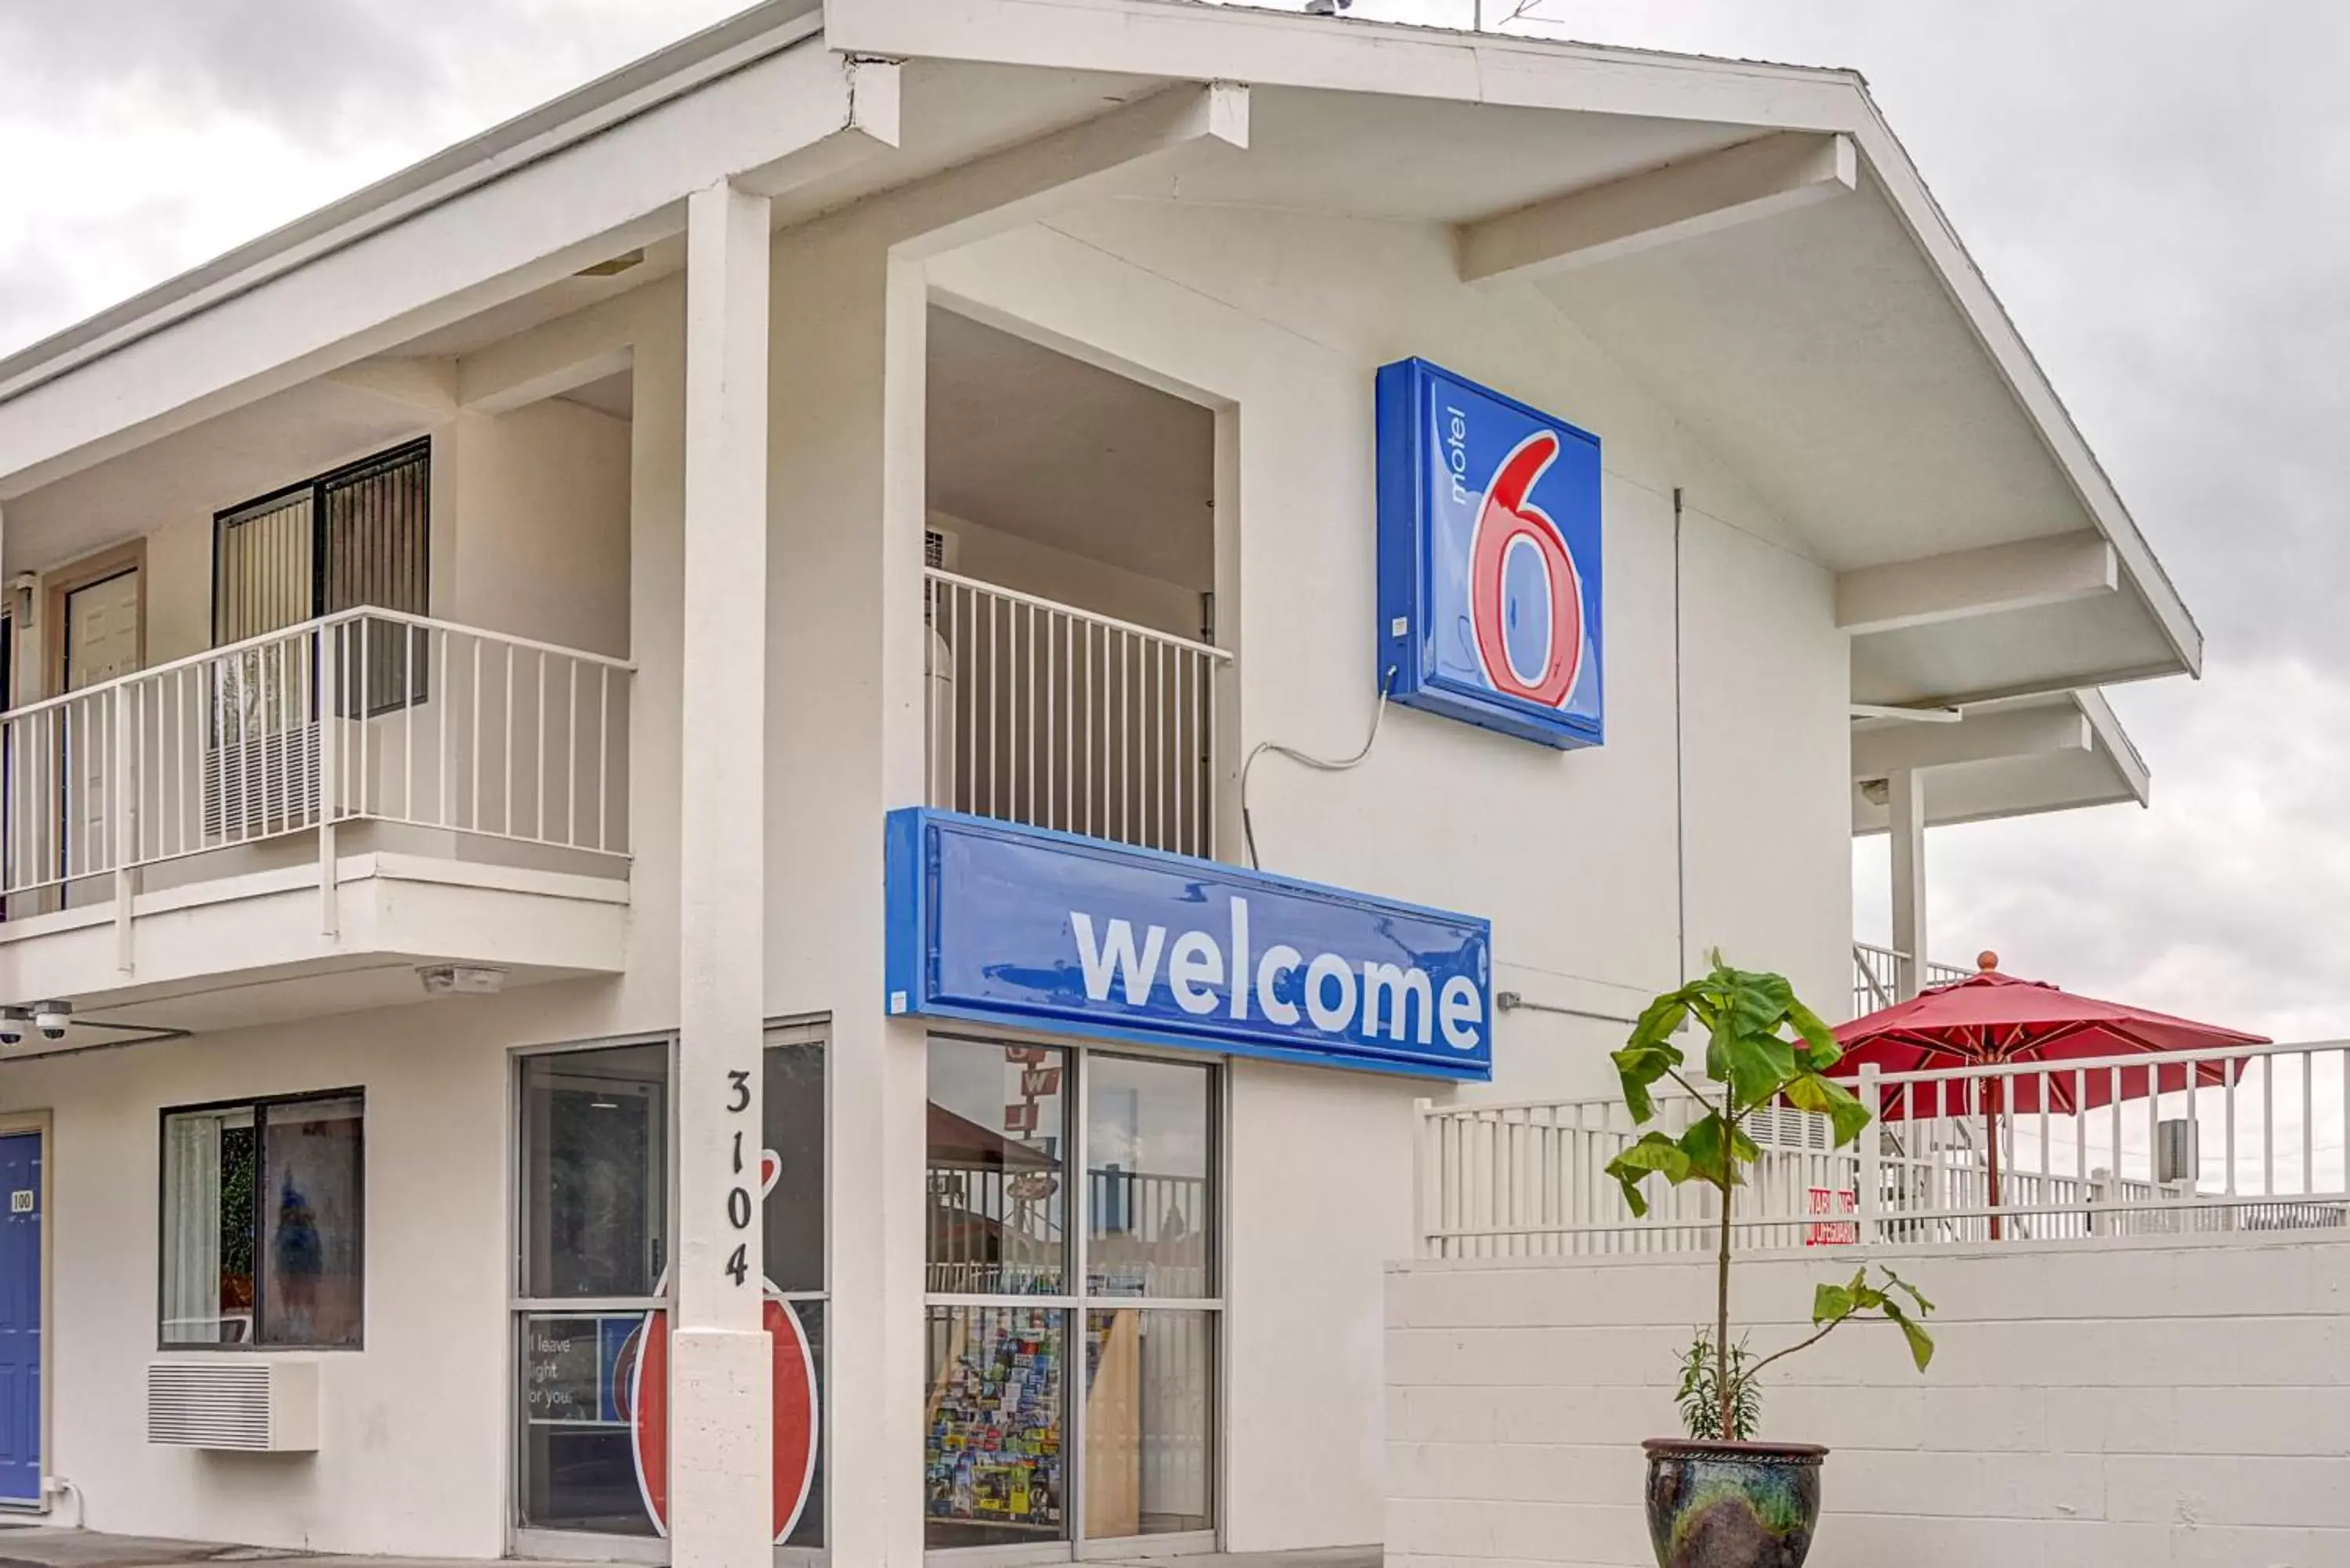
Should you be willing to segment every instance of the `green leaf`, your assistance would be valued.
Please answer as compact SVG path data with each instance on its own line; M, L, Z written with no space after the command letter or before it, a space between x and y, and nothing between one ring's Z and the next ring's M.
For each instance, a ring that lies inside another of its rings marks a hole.
M1818 1326L1851 1316L1856 1309L1851 1292L1844 1286L1825 1282L1816 1285L1812 1315L1814 1325Z
M1919 1315L1929 1315L1936 1310L1935 1304L1922 1294L1917 1288L1899 1276L1890 1267L1879 1266L1889 1286L1906 1293L1913 1302Z
M1774 1034L1796 1002L1790 983L1782 976L1773 973L1725 970L1740 1029L1747 1034Z
M1929 1367L1935 1352L1935 1344L1927 1330L1901 1309L1898 1304L1887 1298L1883 1301L1882 1307L1884 1314L1899 1326L1907 1341L1917 1369L1921 1373Z
M1654 1117L1655 1112L1650 1088L1683 1062L1682 1053L1670 1045L1633 1044L1611 1054L1618 1072L1626 1104L1637 1125L1644 1125Z
M1759 1150L1746 1136L1727 1125L1719 1113L1711 1113L1695 1123L1682 1134L1678 1145L1686 1156L1688 1173L1725 1189L1742 1183L1738 1163L1759 1157Z
M1678 1033L1688 1015L1692 997L1700 987L1693 984L1655 998L1637 1020L1627 1045L1634 1048L1665 1044ZM1676 1051L1674 1054L1677 1063L1680 1054Z
M1809 1008L1791 995L1786 1017L1796 1030L1805 1048L1806 1065L1814 1072L1825 1073L1842 1058L1843 1049L1831 1029Z
M1708 1077L1718 1083L1730 1084L1732 1080L1731 1053L1739 1037L1734 1013L1730 1011L1715 1011L1708 1036L1706 1071Z
M1634 1217L1646 1216L1648 1205L1639 1185L1650 1175L1660 1174L1676 1186L1690 1179L1689 1158L1680 1145L1666 1134L1652 1131L1607 1165L1606 1173L1617 1180Z
M1740 1034L1730 1041L1723 1053L1728 1067L1726 1081L1731 1085L1735 1103L1743 1110L1772 1102L1797 1071L1794 1046L1774 1034Z
M1785 1086L1784 1093L1789 1104L1800 1110L1825 1115L1829 1119L1836 1147L1855 1142L1872 1119L1866 1106L1851 1092L1839 1084L1809 1072L1799 1073Z

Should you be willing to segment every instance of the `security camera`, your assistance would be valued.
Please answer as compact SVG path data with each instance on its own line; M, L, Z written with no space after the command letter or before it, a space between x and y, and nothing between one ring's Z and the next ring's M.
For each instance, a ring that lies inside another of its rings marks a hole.
M60 1040L65 1036L72 1011L70 1002L49 1001L34 1004L33 1022L43 1036L51 1041Z
M0 1009L0 1046L12 1046L20 1043L31 1020L30 1010L21 1007L10 1006Z

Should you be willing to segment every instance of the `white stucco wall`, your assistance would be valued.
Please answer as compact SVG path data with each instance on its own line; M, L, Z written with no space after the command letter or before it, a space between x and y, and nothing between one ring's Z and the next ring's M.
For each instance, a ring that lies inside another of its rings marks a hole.
M1888 1327L1857 1324L1769 1376L1762 1435L1830 1446L1814 1568L1978 1568L1989 1563L2074 1567L2328 1568L2350 1561L2350 1497L2341 1486L2350 1432L2350 1242L2300 1236L2208 1244L1939 1251L1888 1258L1936 1303L1937 1359L1921 1377ZM1399 1266L1388 1278L1388 1561L1404 1568L1510 1563L1648 1568L1638 1440L1679 1431L1669 1395L1675 1353L1711 1314L1711 1262L1699 1259ZM1744 1263L1736 1280L1738 1318L1758 1348L1774 1348L1804 1333L1812 1287L1855 1258L1777 1255Z
M454 526L445 604L435 603L436 617L570 648L625 657L629 649L629 421L556 398L496 416L466 413L439 433L435 458L451 465Z

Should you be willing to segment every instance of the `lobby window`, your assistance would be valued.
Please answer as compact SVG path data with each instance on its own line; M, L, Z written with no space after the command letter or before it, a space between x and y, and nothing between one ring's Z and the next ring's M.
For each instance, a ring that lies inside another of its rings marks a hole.
M1216 1276L1215 1069L1207 1064L939 1037L930 1046L925 1536L931 1548L1128 1541L1213 1531L1215 1361L1222 1306Z
M516 1522L524 1532L654 1537L661 1532L653 1507L665 1494L668 1315L672 1296L671 1229L671 1045L662 1041L529 1054L519 1062L516 1352ZM785 1547L822 1547L826 1530L822 1389L827 1299L825 1054L821 1032L808 1026L770 1030L764 1059L762 1163L765 1325L778 1342L776 1435L780 1469L796 1455L799 1508L777 1524ZM561 1552L560 1540L546 1540L539 1550Z
M338 1349L361 1345L363 1299L363 1096L356 1090L311 1096L260 1100L168 1111L162 1117L162 1199L160 1341L166 1347L254 1345Z

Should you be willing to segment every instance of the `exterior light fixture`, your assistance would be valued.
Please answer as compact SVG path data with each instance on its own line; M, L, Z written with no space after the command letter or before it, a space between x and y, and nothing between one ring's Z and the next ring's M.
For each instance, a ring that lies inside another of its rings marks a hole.
M417 971L427 995L493 995L502 991L507 971L498 967L470 965L434 965L420 967Z

